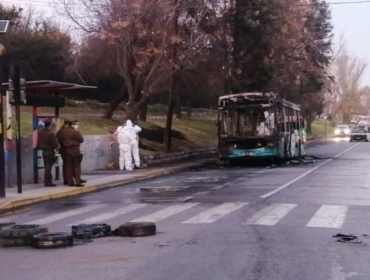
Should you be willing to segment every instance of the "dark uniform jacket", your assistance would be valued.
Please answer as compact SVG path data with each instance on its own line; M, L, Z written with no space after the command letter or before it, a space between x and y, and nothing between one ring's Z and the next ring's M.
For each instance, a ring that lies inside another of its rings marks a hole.
M53 150L57 148L58 148L58 143L57 139L55 135L51 130L47 128L43 128L38 134L38 148L44 150Z
M84 139L80 132L71 127L72 128L67 128L63 133L63 146L67 148L79 148L82 142L83 144L84 140Z
M58 142L60 146L60 153L64 153L66 148L64 145L64 132L68 129L62 127L57 133L56 135Z

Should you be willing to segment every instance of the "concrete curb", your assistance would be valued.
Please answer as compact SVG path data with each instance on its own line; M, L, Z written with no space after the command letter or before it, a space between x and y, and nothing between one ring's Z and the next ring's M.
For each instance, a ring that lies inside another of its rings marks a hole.
M204 160L206 161L190 164L185 165L187 166L173 167L169 168L165 170L149 173L150 174L140 176L135 178L116 181L99 185L100 186L86 186L82 188L78 189L74 189L63 191L55 194L41 195L37 197L24 199L19 200L6 203L0 206L0 213L10 211L20 207L46 201L53 200L65 197L75 196L102 190L119 186L151 179L163 176L177 173L189 170L190 169L202 166L210 161Z
M165 163L169 163L184 159L189 159L189 158L201 156L215 154L217 153L218 149L217 147L212 147L212 148L193 150L194 151L179 152L161 155L143 157L143 161L147 163L149 166L152 165Z

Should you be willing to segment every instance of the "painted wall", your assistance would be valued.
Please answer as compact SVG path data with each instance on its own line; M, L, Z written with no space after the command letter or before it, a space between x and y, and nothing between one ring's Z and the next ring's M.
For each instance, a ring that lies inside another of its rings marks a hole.
M84 156L82 164L82 172L89 172L108 168L107 164L111 162L115 162L117 167L119 155L118 144L115 136L111 135L102 135L98 136L84 136L84 142L81 146L81 151ZM32 137L22 138L22 179L23 183L33 183L33 158ZM12 170L7 170L7 175L12 174L10 178L10 184L14 185L16 181L16 155L14 152L13 159ZM44 174L43 169L39 169L38 173L39 175L39 182L43 182L43 178ZM62 177L62 168L60 168L60 173ZM53 172L55 176L55 167Z

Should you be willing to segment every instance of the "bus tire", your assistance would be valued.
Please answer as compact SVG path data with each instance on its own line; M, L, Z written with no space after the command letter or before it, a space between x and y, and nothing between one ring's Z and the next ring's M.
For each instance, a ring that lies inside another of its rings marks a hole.
M47 233L48 229L47 228L40 225L10 225L12 226L5 227L0 230L0 238L5 239L23 238L27 239L33 237L31 236L36 235L42 233Z
M73 235L66 233L43 233L45 234L40 234L33 236L33 240L32 245L35 248L41 249L60 248L69 247L73 246L74 242L74 238Z
M0 231L1 246L31 246L32 244L33 236L39 234L48 232L48 228L44 227L40 225L13 225L2 228Z
M129 222L120 226L115 230L115 234L116 236L129 237L138 237L151 236L156 234L156 227L155 223L149 222Z
M109 236L112 234L111 227L110 225L104 224L82 224L78 225L73 225L72 228L72 234L74 237L79 239L94 238Z
M26 246L30 246L31 244L32 243L24 239L0 239L0 243L2 247L15 247Z

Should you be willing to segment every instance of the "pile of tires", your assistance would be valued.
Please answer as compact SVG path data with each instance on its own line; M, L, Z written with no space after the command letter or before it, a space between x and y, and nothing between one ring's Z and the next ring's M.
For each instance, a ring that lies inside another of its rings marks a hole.
M149 222L131 222L120 225L116 230L112 231L111 226L104 224L90 224L72 225L72 233L56 232L49 232L47 227L40 225L19 225L12 223L6 223L0 224L0 245L5 247L18 246L31 246L39 249L62 248L70 247L78 244L82 239L84 244L94 238L110 236L133 237L138 237L151 236L156 234L156 224Z
M3 246L32 246L33 242L33 236L40 234L47 233L49 228L39 225L17 225L13 224L13 225L3 227L0 231L0 244Z

